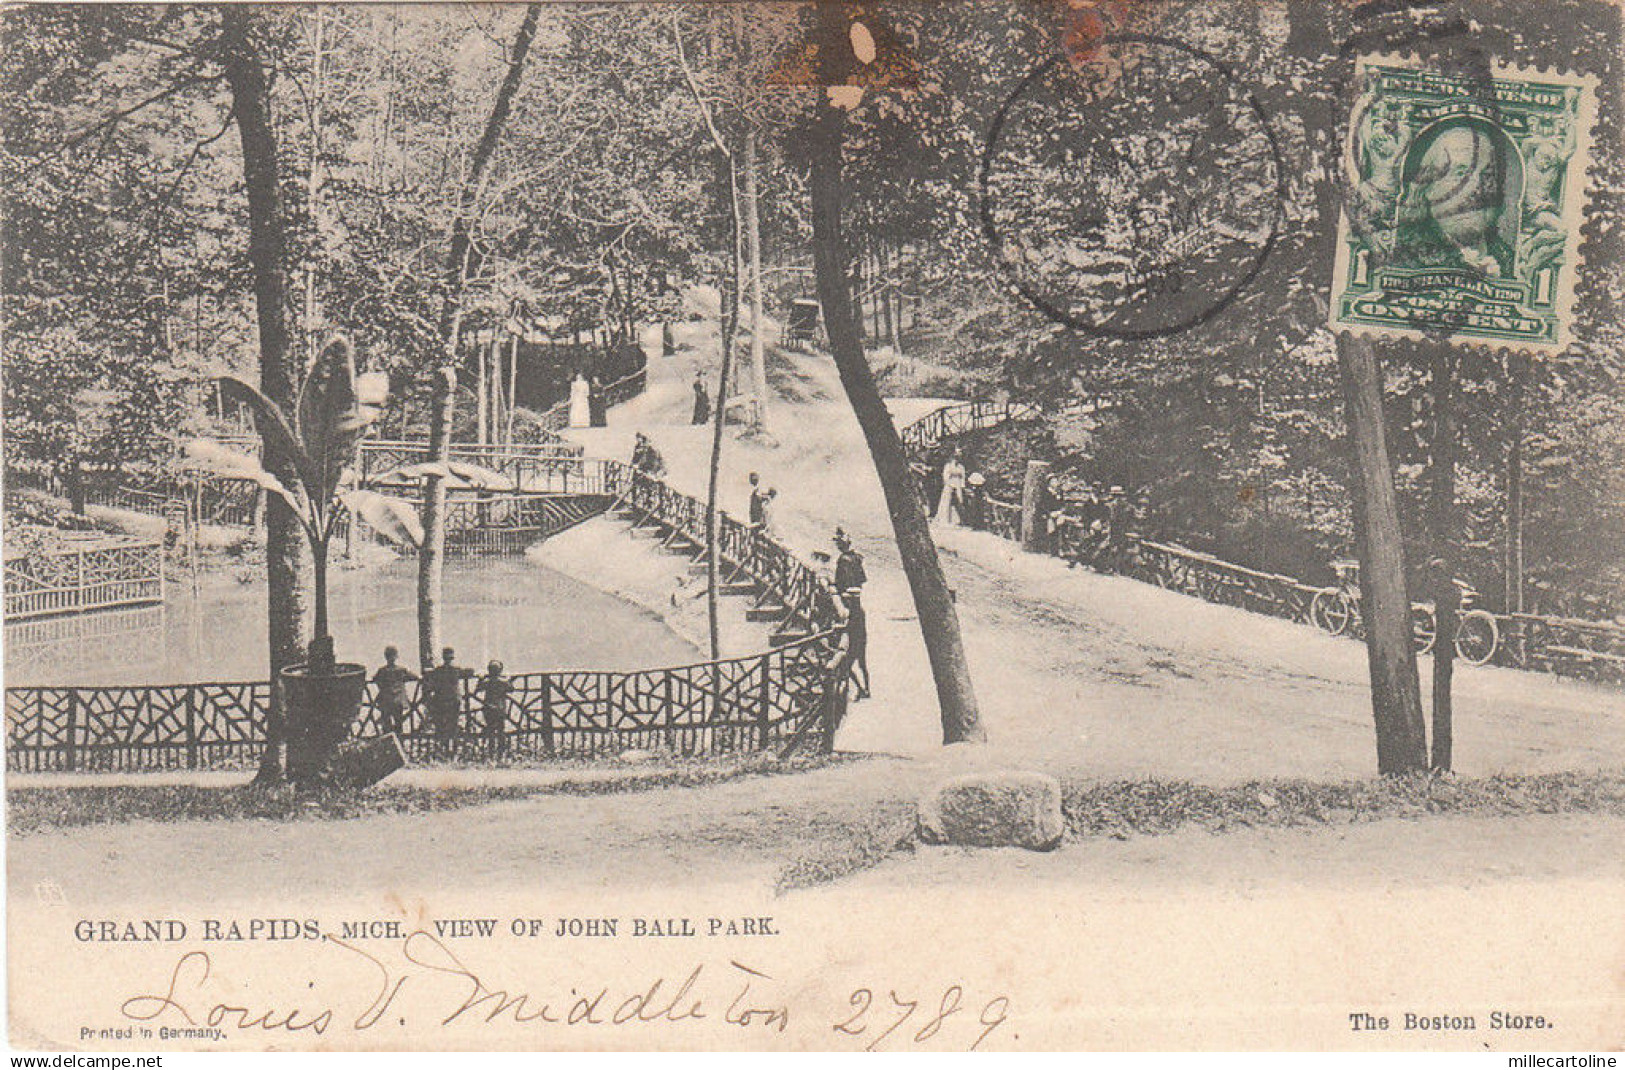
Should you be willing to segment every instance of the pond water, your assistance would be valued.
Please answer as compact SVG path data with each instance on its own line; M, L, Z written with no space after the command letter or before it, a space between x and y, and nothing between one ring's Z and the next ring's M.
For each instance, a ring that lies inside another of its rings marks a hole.
M189 581L170 582L165 605L10 624L5 627L4 677L9 686L60 684L103 685L252 680L268 677L264 578L245 583L227 574L203 579L195 598ZM503 661L509 674L544 669L641 669L703 660L703 654L652 613L522 557L447 561L442 616L443 644L456 648L458 664L481 670L492 658ZM385 645L399 646L404 664L417 669L416 561L400 560L361 570L334 570L330 600L331 623L339 659L378 665Z

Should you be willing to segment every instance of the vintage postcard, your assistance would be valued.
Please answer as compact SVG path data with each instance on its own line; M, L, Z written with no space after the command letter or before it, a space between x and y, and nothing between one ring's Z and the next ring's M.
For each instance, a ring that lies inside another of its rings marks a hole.
M1614 0L766 0L762 1L5 5L0 107L7 1042L44 1053L485 1050L1278 1050L1490 1053L1515 1065L1613 1066L1625 1033L1625 49Z

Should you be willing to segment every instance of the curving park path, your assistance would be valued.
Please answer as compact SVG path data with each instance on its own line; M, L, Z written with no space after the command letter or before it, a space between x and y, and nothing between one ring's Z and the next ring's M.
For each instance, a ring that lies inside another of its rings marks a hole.
M1233 783L1259 778L1352 779L1375 773L1363 647L1302 626L1026 554L990 534L938 529L990 740L987 748L941 748L930 676L877 482L832 368L818 357L774 352L773 445L730 435L723 462L723 508L743 516L750 470L780 491L774 533L798 557L828 547L836 524L851 532L867 559L874 699L852 705L836 747L863 757L814 771L613 795L550 791L521 774L477 778L482 786L527 788L515 797L433 813L382 813L346 820L133 821L10 837L12 906L54 881L74 904L251 901L272 881L310 896L428 894L454 873L461 893L547 888L714 888L758 902L798 857L851 853L854 838L882 856L910 825L911 802L926 785L963 764L1015 765L1105 781L1147 777ZM1617 816L1553 816L1386 821L1354 831L1265 830L1217 837L1194 827L1171 836L1082 840L1042 859L1016 852L926 851L897 855L859 880L865 887L906 889L911 913L928 901L954 902L961 883L1089 881L1113 895L1144 900L1143 873L1165 873L1168 917L1184 917L1188 887L1299 887L1311 872L1364 873L1379 887L1410 887L1427 872L1454 883L1618 879L1618 866L1597 871L1625 829ZM1617 768L1625 764L1625 693L1542 674L1459 667L1456 754L1462 774ZM612 412L609 428L569 433L593 455L627 458L635 430L650 433L680 491L704 496L709 429L687 426L689 381L710 353L703 324L687 328L679 356L652 360L649 392ZM943 402L924 399L891 402L900 424ZM627 575L578 573L583 582L639 588ZM412 779L418 787L455 787L456 776L423 772ZM554 548L561 559L592 553L586 537ZM642 585L651 601L667 600L665 580Z
M1221 606L1121 577L1097 574L1050 557L1029 555L991 534L934 525L950 584L954 587L992 751L1002 759L1111 778L1154 775L1218 782L1263 777L1356 777L1375 773L1364 647L1299 624ZM837 741L841 749L926 757L941 749L929 671L874 470L832 367L824 358L774 350L772 375L780 397L771 414L772 447L742 437L727 442L722 465L723 508L742 515L750 470L780 491L773 523L792 550L828 549L836 524L851 532L871 567L867 594L876 697L853 707ZM1466 775L1606 768L1625 764L1625 691L1542 674L1464 665L1457 668L1456 753L1458 771ZM705 351L697 336L684 354L651 362L650 390L605 430L572 433L592 454L624 455L638 426L648 431L668 462L671 483L691 494L704 494L709 431L687 426L687 383ZM888 403L900 427L946 402L897 398ZM1432 661L1423 657L1424 686Z

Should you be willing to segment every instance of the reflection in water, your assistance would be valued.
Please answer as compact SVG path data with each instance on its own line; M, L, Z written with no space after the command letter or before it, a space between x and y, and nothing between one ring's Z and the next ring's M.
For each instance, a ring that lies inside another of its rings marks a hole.
M55 684L116 685L264 679L268 675L264 580L243 584L231 576L205 578L195 599L189 583L170 583L167 605L9 624L5 628L5 684L12 686ZM628 670L698 661L701 653L653 614L529 561L512 558L447 561L442 615L443 643L455 647L459 664L481 669L490 658L504 661L510 674L557 668ZM340 658L377 666L385 645L397 645L409 666L417 662L416 561L402 560L362 571L337 571L330 596L331 624Z

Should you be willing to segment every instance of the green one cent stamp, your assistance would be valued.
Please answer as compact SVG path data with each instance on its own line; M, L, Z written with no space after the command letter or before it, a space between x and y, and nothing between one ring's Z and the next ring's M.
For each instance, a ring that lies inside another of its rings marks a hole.
M1339 233L1330 322L1334 329L1374 335L1432 336L1514 349L1553 351L1567 345L1580 244L1595 97L1595 79L1496 66L1486 79L1428 70L1405 58L1384 56L1361 59L1345 164L1350 184Z

